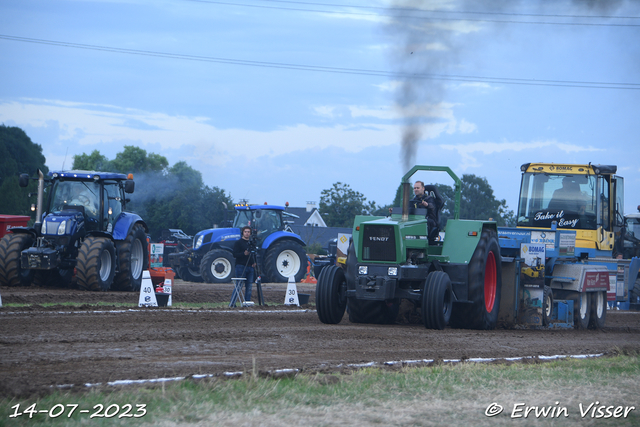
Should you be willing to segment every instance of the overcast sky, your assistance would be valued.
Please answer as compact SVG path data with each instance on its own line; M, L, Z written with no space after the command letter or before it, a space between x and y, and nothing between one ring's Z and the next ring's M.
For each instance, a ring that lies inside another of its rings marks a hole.
M457 175L472 174L487 178L498 199L505 199L510 209L516 210L521 164L531 162L614 164L625 178L627 214L640 203L640 0L477 1L237 0L220 1L170 0L1 0L0 5L0 123L21 128L42 147L49 169L71 168L73 155L98 151L112 160L128 144L165 156L171 165L183 160L202 173L205 184L224 189L237 201L305 206L307 201L319 202L321 191L341 181L380 205L391 203L402 175L414 164L449 166ZM449 178L433 174L420 176L424 181L451 184Z

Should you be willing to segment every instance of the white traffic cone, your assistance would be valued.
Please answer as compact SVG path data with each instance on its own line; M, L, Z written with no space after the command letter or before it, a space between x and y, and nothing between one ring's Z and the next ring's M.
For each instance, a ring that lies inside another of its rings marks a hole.
M140 291L139 303L139 307L158 307L157 300L155 294L155 290L148 270L144 270L143 273L141 286Z
M163 291L165 294L169 294L167 305L169 307L173 306L172 305L172 279L166 278L165 279L164 285L163 287Z
M288 282L284 303L284 305L294 305L299 306L299 302L296 283L294 277L295 276L290 276Z

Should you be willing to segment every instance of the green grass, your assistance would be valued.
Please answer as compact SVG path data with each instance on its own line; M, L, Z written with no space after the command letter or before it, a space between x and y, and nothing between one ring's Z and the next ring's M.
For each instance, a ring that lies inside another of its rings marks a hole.
M149 387L107 388L84 391L59 391L43 398L0 400L0 426L21 425L170 425L272 426L293 425L317 426L354 425L368 426L505 425L604 425L627 426L640 425L640 357L636 355L620 355L611 357L583 360L562 360L540 363L488 364L460 363L415 368L375 369L371 368L341 373L303 373L291 378L263 378L248 371L241 379L212 378L204 380L187 380ZM18 403L23 410L34 402L38 408L48 409L57 405L78 404L80 408L92 409L96 404L108 405L145 404L147 414L140 419L97 418L89 419L89 414L76 414L70 419L61 417L54 419L40 414L31 419L26 415L16 418L8 418ZM590 411L584 418L580 413L580 403L585 407L597 401L604 405L636 407L624 418L592 418ZM524 405L555 408L558 413L565 407L568 415L557 418L529 416L515 419L511 416L524 415ZM504 407L503 412L494 417L487 417L484 412L492 402Z

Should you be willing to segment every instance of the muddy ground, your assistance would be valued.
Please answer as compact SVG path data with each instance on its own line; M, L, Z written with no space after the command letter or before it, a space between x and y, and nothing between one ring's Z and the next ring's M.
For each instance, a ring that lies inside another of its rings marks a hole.
M427 330L423 326L400 319L397 325L375 325L351 324L346 316L338 326L321 324L314 309L315 285L298 283L298 292L311 294L310 305L295 307L283 305L286 284L263 284L267 305L262 307L209 309L145 308L124 309L110 304L126 302L137 305L139 294L116 292L88 292L76 290L27 287L17 288L0 287L0 295L3 305L0 309L0 397L26 396L47 393L59 386L76 390L86 389L86 385L121 380L138 380L199 375L225 376L231 373L252 372L254 368L262 374L278 375L282 369L296 369L303 372L350 370L353 364L400 362L423 360L595 354L626 350L640 352L640 312L608 311L605 329L596 331L507 329L485 331L446 329L442 331ZM232 285L198 284L176 280L173 289L173 302L205 303L229 301ZM42 307L46 303L61 304L68 302L87 303L77 308L65 306ZM23 308L6 306L13 303L31 304Z

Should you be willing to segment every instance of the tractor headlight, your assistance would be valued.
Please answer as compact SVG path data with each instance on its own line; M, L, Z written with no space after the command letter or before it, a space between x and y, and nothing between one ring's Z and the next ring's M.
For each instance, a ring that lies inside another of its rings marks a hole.
M391 276L397 276L398 274L398 267L389 267L388 270L388 275Z
M359 275L367 275L368 273L368 266L359 266L358 271Z
M204 235L200 235L196 240L194 244L194 249L196 250L202 245L204 237Z
M59 235L64 235L66 232L67 221L65 220L61 222L58 228L57 233Z

